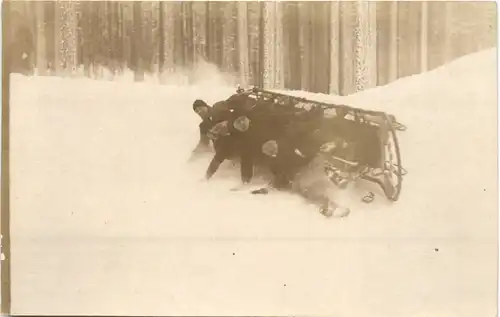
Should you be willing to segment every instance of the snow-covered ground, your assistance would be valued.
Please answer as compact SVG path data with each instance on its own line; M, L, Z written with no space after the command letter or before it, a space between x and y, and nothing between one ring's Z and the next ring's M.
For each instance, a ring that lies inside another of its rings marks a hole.
M395 316L495 316L497 268L497 104L496 49L467 56L427 74L405 78L386 86L342 98L294 91L297 95L347 103L360 107L389 111L409 128L399 135L404 167L408 170L399 202L391 204L380 194L370 206L359 201L367 186L344 193L340 199L351 207L353 213L346 219L326 219L297 197L281 194L258 197L228 190L238 183L238 172L227 169L209 183L201 182L209 157L190 163L186 162L198 138L197 119L190 105L198 97L213 103L235 92L215 76L193 86L164 86L147 83L105 82L77 79L12 77L11 129L11 154L12 310L17 314L236 315Z

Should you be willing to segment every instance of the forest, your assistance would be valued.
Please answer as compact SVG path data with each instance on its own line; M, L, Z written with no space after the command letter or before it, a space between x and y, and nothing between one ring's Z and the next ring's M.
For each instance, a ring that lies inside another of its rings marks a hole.
M7 1L3 8L9 13L9 36L8 47L11 72L42 75L101 77L103 69L119 76L125 71L132 70L135 81L142 81L146 75L157 76L160 83L172 73L183 73L189 76L199 63L211 63L241 86L257 85L268 88L300 89L309 91L345 95L364 89L389 83L399 78L427 71L466 54L496 46L496 2L400 1L196 1Z

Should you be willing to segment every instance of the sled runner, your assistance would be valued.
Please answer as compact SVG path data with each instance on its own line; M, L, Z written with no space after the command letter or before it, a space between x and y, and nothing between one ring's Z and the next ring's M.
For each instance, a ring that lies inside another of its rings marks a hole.
M382 189L389 200L397 201L401 193L403 177L406 173L401 164L401 156L396 131L405 131L407 127L396 121L395 116L379 111L374 111L337 104L321 102L274 92L254 87L246 90L238 88L237 95L244 95L255 100L257 105L262 103L274 107L293 111L309 111L320 108L324 113L324 123L321 128L321 134L325 136L325 142L320 151L325 159L325 172L336 185L342 188L349 182L362 179L378 184Z

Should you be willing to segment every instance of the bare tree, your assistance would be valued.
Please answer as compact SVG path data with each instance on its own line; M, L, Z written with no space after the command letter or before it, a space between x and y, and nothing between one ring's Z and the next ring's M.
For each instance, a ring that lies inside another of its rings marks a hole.
M372 2L361 1L297 2L146 2L65 1L59 0L50 2L15 2L11 6L19 17L13 25L11 33L20 53L13 54L18 69L32 69L35 64L39 74L56 71L61 74L73 73L78 66L83 65L86 76L99 76L103 66L115 71L127 66L133 69L137 80L142 80L145 70L160 74L194 66L198 58L203 58L217 65L220 70L235 74L243 85L259 85L270 88L291 88L345 95L377 85L383 85L401 77L432 69L462 55L496 45L496 7L491 3L400 2L396 1ZM27 58L18 58L25 51L31 52Z
M160 81L163 83L164 77L174 72L175 65L174 64L174 39L175 33L173 31L175 14L173 2L168 2L160 1L159 4L159 42L159 71Z
M274 2L264 2L262 10L263 14L263 38L264 44L262 48L263 52L263 84L264 88L274 88L275 82L275 39L276 6Z
M44 2L37 2L33 4L36 6L36 19L37 23L36 44L37 48L36 49L36 59L37 71L38 75L46 75L46 52L45 29L45 7Z
M145 71L150 74L154 72L154 54L158 51L155 48L153 37L153 7L154 3L150 1L142 1L142 17L141 15L142 22L141 24L142 28L141 35L142 33L142 45L140 50L142 59L142 63Z
M421 4L420 28L421 29L420 38L420 72L424 72L428 70L428 35L429 31L428 24L428 1L422 1Z
M275 17L274 32L274 41L270 44L274 46L273 49L274 67L273 71L275 72L274 85L273 83L274 88L282 89L285 88L284 71L284 61L283 50L284 32L283 28L284 10L284 4L280 2L274 2Z
M249 56L249 42L248 19L248 3L242 1L237 3L238 37L238 49L240 84L243 86L247 86L249 82L250 72L249 66L250 61Z
M76 1L56 1L56 34L57 70L58 74L75 74L77 64L76 47L76 13L75 11Z
M193 39L194 53L195 63L199 59L208 60L207 49L207 37L208 33L207 26L207 21L208 13L207 11L208 7L206 3L202 2L192 2L193 24Z
M312 52L311 65L312 69L311 78L312 82L311 91L325 93L329 92L329 85L330 73L329 69L330 65L330 49L329 40L330 26L329 24L331 3L327 2L317 2L311 4L312 8L311 26Z
M237 27L238 29L237 18L238 16L236 2L226 2L223 4L222 11L224 23L222 28L223 34L222 42L223 47L222 54L222 71L234 74L238 72L238 66L236 62L238 55L237 49L238 45L236 37L237 37Z
M447 11L449 7L445 4L448 2L439 2L430 2L428 5L428 12L429 28L433 31L428 34L428 65L429 69L433 69L441 65L447 61L446 57L448 56L446 45L448 42L447 19L448 15Z
M340 5L339 1L333 1L329 3L330 7L329 13L330 29L328 41L329 45L329 71L330 75L329 82L329 93L338 95L340 92L340 27Z
M194 61L194 45L193 40L194 42L193 25L193 12L192 8L193 2L190 1L182 2L183 31L184 37L184 54L186 67L187 66L191 67Z
M135 1L133 4L133 28L132 49L132 54L131 58L134 63L134 81L144 81L144 73L142 57L140 53L142 46L142 9L141 2Z
M342 28L341 27L340 46L341 55L340 62L340 78L342 78L340 90L342 95L350 94L356 92L356 82L355 78L356 74L355 61L356 54L355 45L357 21L357 7L355 2L340 2L340 8Z
M299 5L299 49L301 53L301 61L300 65L301 69L301 88L307 90L311 89L311 68L310 64L311 58L311 20L310 3L304 2L300 2Z
M398 78L415 74L420 72L420 65L421 61L420 56L421 48L420 50L421 41L420 43L422 27L420 27L421 17L421 11L422 7L420 3L416 2L400 2L398 5Z
M357 11L356 44L355 52L356 50L356 91L362 90L376 86L377 80L377 75L376 71L377 63L376 55L377 51L376 40L376 2L356 1Z
M301 89L301 71L300 67L301 63L301 53L299 47L299 36L300 32L299 19L299 2L284 2L282 23L283 37L282 53L281 53L283 60L283 67L284 87L294 89Z
M160 1L159 4L158 22L159 26L158 25L159 31L158 30L159 42L159 71L158 71L160 78L163 73L164 69L165 59L165 32L167 31L165 28L164 18L165 20L164 7L165 3L162 1Z
M207 4L208 8L207 9L207 27L206 25L207 33L207 54L209 62L214 63L217 67L222 68L223 62L223 31L224 19L223 4L219 2L212 2L208 1Z
M249 84L257 86L261 84L261 73L262 75L261 63L262 59L261 58L262 45L263 41L261 34L261 23L263 22L261 18L261 6L264 5L260 2L247 2L248 12L247 10L248 30L249 52L249 60L250 68L249 66L250 75Z
M173 22L173 29L170 31L173 32L174 56L174 61L175 69L182 69L185 65L185 45L184 36L185 38L184 29L182 3L174 2L172 5L171 9L175 14L175 18Z
M389 65L388 78L388 82L392 82L398 78L398 44L399 40L398 23L398 7L399 3L395 0L391 0L389 10L389 32L389 52L388 56L389 60L388 67Z

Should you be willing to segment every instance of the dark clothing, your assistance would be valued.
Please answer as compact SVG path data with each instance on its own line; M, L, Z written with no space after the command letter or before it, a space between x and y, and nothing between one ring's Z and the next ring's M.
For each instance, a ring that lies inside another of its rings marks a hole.
M208 136L208 133L210 129L213 125L212 121L209 119L203 121L199 124L200 138L200 142L198 143L208 146L210 142L210 140Z
M322 120L322 114L309 113L288 125L284 134L277 140L278 148L278 155L272 160L271 167L271 171L274 177L274 186L277 188L287 188L299 170L309 164L319 151L320 147L324 143L322 138L318 137L320 129L320 120Z
M228 159L239 158L241 167L241 178L243 183L249 182L253 175L253 156L250 152L251 150L246 139L247 135L243 132L242 133L233 128L232 121L227 124L230 125L230 135L218 137L214 142L215 154L206 172L206 177L209 178L215 173L223 162Z
M226 120L231 120L232 114L230 109L225 101L218 102L213 105L213 107L208 107L204 101L200 100L196 100L193 106L193 108L205 106L209 108L209 117L203 120L199 125L200 139L198 144L195 150L205 147L209 147L210 143L209 131L213 128L216 124ZM214 146L215 148L215 141Z
M321 144L312 141L313 132L319 128L324 111L320 108L307 111L290 107L282 106L269 102L256 101L244 95L234 95L227 100L216 103L211 110L211 121L212 125L219 122L228 121L229 136L220 136L213 141L216 153L207 170L206 177L210 178L217 170L224 160L234 158L239 158L241 166L241 178L244 183L250 181L253 176L254 165L262 165L270 168L278 183L285 183L293 178L299 168L306 165L317 152ZM269 140L277 140L279 144L279 154L277 158L270 158L262 152L262 145ZM247 131L239 131L234 126L234 121L241 116L245 116L251 121ZM202 133L202 125L200 125L200 133ZM296 148L300 154L295 153Z
M262 144L269 140L278 138L283 131L286 123L286 118L276 113L274 113L265 105L256 102L245 96L239 95L230 97L228 100L214 104L215 110L212 117L214 122L228 121L229 136L220 136L214 143L216 153L209 166L206 176L209 178L216 172L222 162L227 159L235 158L239 158L241 167L241 178L244 183L250 182L253 176L254 165L259 164L265 164L267 159L261 151ZM245 115L251 121L248 130L244 131L240 131L234 127L235 120Z
M223 162L228 159L239 158L241 167L241 178L243 182L249 182L253 175L253 156L249 153L250 149L247 145L246 134L247 133L238 131L234 126L234 122L243 112L238 109L237 105L229 103L225 101L217 102L212 108L211 115L212 128L214 124L227 121L229 135L225 136L218 136L213 142L215 151L215 155L210 163L206 173L206 178L211 178Z
M380 167L381 163L382 149L380 145L381 141L379 135L379 128L368 124L360 123L342 118L336 117L337 118L325 119L322 125L322 135L325 142L331 141L334 138L339 138L346 141L348 145L347 149L341 150L336 153L338 156L351 161L355 161L362 165L367 165L373 167Z

